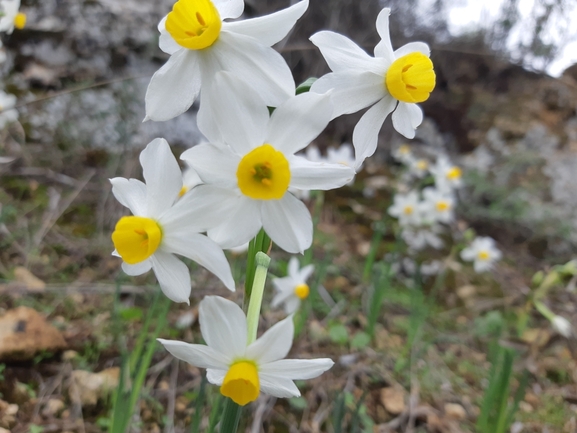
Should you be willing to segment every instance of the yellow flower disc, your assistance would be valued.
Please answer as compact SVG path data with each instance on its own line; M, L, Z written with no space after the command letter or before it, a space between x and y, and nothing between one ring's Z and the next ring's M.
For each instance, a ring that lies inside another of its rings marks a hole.
M396 99L403 102L412 103L418 103L427 100L435 86L436 78L432 62L429 57L419 52L414 52L395 60L386 73L385 82L387 88L390 94Z
M306 299L309 295L310 291L310 289L308 285L303 283L296 286L294 290L295 295L302 300Z
M451 207L449 202L444 200L440 200L442 201L438 201L435 206L437 211L440 212L448 211L450 208Z
M452 180L456 180L460 179L462 175L462 171L459 167L455 166L448 171L446 175L447 179Z
M14 27L18 29L22 29L25 27L27 16L26 18L26 14L20 12L18 13L17 13L14 19Z
M179 0L174 5L172 11L168 14L165 26L167 30L176 42L180 45L188 49L195 50L200 50L211 46L218 38L221 30L222 24L219 14L213 3L209 0Z
M145 260L153 254L160 244L162 237L162 232L157 222L149 218L133 216L127 216L121 218L118 222L112 235L112 240L117 251L125 262L129 264L136 264Z
M266 200L281 199L288 189L291 177L290 169L288 161L282 152L276 150L269 144L264 144L245 155L239 163L236 174L239 188L243 194L251 198L261 200Z
M250 361L241 361L233 364L229 369L224 379L220 389L221 394L232 399L236 404L243 406L257 399L260 392L260 384L256 365Z
M478 252L477 257L479 260L484 261L488 260L490 258L490 254L485 250L482 250Z
M422 160L417 161L416 165L419 170L423 170L423 171L427 169L429 164L427 160L420 159Z
M403 213L406 215L411 215L413 212L413 206L409 205L406 205L403 210Z

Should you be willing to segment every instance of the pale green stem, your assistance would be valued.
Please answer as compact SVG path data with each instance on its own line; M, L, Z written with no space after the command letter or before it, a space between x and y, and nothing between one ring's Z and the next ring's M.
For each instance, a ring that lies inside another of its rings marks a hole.
M554 319L556 315L545 305L541 302L536 300L535 299L534 304L536 308L544 317L550 321Z
M248 332L247 341L247 345L249 345L256 340L259 320L267 273L271 258L264 253L259 251L255 256L256 267L247 316L247 326Z

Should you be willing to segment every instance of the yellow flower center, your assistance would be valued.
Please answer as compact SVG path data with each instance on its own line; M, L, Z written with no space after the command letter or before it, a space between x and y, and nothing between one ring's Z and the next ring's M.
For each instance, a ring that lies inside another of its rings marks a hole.
M288 189L290 181L291 175L288 161L282 152L276 150L269 144L264 144L245 155L240 162L237 169L237 177L238 185L242 193L250 198L264 200L281 199Z
M303 283L296 286L294 290L295 295L302 300L306 299L309 296L310 290L309 286L307 284Z
M240 361L233 364L229 369L224 379L220 389L221 394L232 399L236 404L243 406L257 399L260 392L260 385L257 368L254 362L248 361Z
M444 212L449 210L450 208L451 207L449 202L444 200L443 200L436 202L436 210L439 212Z
M179 0L174 5L172 11L168 14L166 22L166 29L178 44L188 49L195 50L200 50L209 47L218 39L222 26L222 22L218 12L211 0Z
M462 175L462 171L459 167L455 166L448 171L446 175L447 179L452 180L456 180L460 179Z
M26 21L26 14L20 12L18 13L17 13L14 19L14 27L18 29L22 29L25 27Z
M422 160L417 161L416 165L418 169L423 171L428 169L428 161L422 159Z
M413 206L409 205L408 205L404 207L403 211L405 215L411 215L413 212Z
M404 144L400 146L398 150L398 153L402 155L407 155L411 153L410 145Z
M490 258L490 254L486 250L482 250L478 252L477 256L479 260L484 261L488 260Z
M183 186L179 192L179 197L181 197L188 191L188 187L184 186Z
M415 52L406 55L394 61L386 73L385 82L387 88L390 94L396 99L403 102L412 103L419 103L427 100L435 86L436 78L432 62L429 57L419 52Z
M112 240L117 251L125 262L129 264L136 264L142 262L153 254L160 244L162 237L162 232L160 227L157 222L150 218L134 216L125 216L119 220L112 235Z

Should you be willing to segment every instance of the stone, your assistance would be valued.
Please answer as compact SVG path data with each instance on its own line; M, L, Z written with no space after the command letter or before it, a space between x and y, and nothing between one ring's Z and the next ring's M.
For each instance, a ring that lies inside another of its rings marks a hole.
M33 293L38 292L43 292L46 287L46 283L37 277L24 267L19 266L14 269L14 274L15 282L27 288L28 291Z
M42 415L46 417L52 417L58 414L64 410L65 406L64 402L62 400L54 398L50 398L46 403L42 411Z
M468 417L466 411L462 405L455 403L448 403L444 405L445 415L449 418L456 420L464 420Z
M382 404L389 414L396 415L402 413L405 409L405 392L403 389L395 387L388 387L380 389L380 399Z
M61 333L54 327L47 322L38 312L31 308L25 307L20 307L7 311L0 319L0 360L31 360L38 352L53 352L65 349L67 345Z
M95 406L99 400L102 400L109 396L114 389L118 386L119 381L120 367L112 367L97 373L81 370L74 370L72 373L72 384L69 390L70 399L84 406Z

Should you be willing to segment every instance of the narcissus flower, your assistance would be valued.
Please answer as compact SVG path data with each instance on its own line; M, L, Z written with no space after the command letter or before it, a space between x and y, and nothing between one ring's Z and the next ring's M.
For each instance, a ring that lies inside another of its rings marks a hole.
M312 93L306 93L293 97L282 104L270 115L265 104L236 78L230 73L219 73L215 79L215 94L207 113L221 120L219 130L205 129L200 125L201 132L207 137L209 143L198 145L184 152L181 157L197 171L204 184L194 188L206 191L217 200L213 212L228 215L228 221L208 231L208 235L224 248L232 248L250 241L262 227L273 241L281 248L292 253L302 252L311 245L313 228L310 213L304 204L288 191L290 187L305 190L325 190L339 187L350 181L354 175L354 170L343 165L323 162L313 162L294 154L306 146L321 133L330 120L331 105L329 96Z
M296 257L292 257L289 261L288 268L288 276L281 278L274 278L272 282L276 292L271 304L274 308L284 303L284 309L287 314L291 314L298 309L302 301L308 297L310 292L310 288L306 282L314 270L314 265L308 265L299 270L299 261Z
M153 269L161 288L167 297L176 302L188 302L191 289L191 281L188 269L174 254L182 255L200 264L216 275L230 290L235 291L234 282L228 262L221 248L206 236L199 234L219 222L219 215L213 215L206 211L214 202L212 198L195 188L179 199L179 195L183 185L181 171L165 139L155 139L140 153L140 159L146 184L136 179L115 178L111 180L113 194L121 204L129 208L134 215L122 217L118 222L112 235L116 255L123 259L122 269L129 275L139 275Z
M244 9L244 0L177 0L171 12L157 25L160 32L159 48L172 56L167 62L152 78L146 94L146 119L161 121L174 118L188 109L197 97L202 87L200 109L197 122L215 122L205 112L206 105L217 96L212 82L217 71L229 71L243 81L245 86L261 96L269 106L277 106L294 94L295 86L291 72L281 55L270 47L284 38L308 7L308 0L303 0L284 10L263 17L231 22L223 20L239 18Z
M466 261L474 261L474 270L479 273L490 270L495 262L501 259L502 253L496 248L494 239L487 237L478 237L473 240L470 246L461 251L461 258Z
M421 206L422 211L425 219L429 221L435 222L437 221L445 223L451 223L454 219L454 214L455 200L451 194L445 191L430 187L426 187L423 191L424 200Z
M355 148L357 167L367 157L371 156L376 150L379 132L386 117L393 111L392 119L394 128L407 138L414 138L416 128L422 123L423 115L421 109L415 104L426 101L435 86L435 75L430 57L430 50L426 43L418 42L409 43L393 51L389 33L389 22L390 8L385 8L378 15L376 25L381 40L375 48L375 57L371 57L351 40L339 34L328 31L321 31L309 38L319 49L333 72L322 77L313 84L310 91L324 93L333 88L332 96L334 107L333 117L356 112L367 107L371 107L362 117L355 127L353 134L353 144Z
M410 191L408 194L396 193L393 199L393 203L388 210L389 215L399 219L399 223L402 225L418 225L422 222L421 203L417 191Z
M0 32L6 32L7 34L11 34L15 28L20 29L24 28L26 21L26 14L19 12L20 4L20 0L2 0L0 3Z
M431 174L434 176L436 187L440 190L450 192L462 185L462 169L458 166L454 165L446 156L440 156L437 161L430 169Z
M435 249L440 249L445 245L439 235L442 231L441 227L437 224L433 224L431 225L427 225L416 227L412 226L404 227L401 233L401 236L411 250L416 251L420 251L429 246Z
M158 341L174 356L194 366L207 369L207 378L210 383L220 386L220 392L240 405L245 405L257 399L261 392L280 398L298 397L301 393L293 381L315 378L330 368L335 363L329 358L304 360L298 359L284 359L292 346L294 332L293 317L291 316L273 326L258 339L248 345L246 315L234 302L216 296L207 296L199 304L199 319L202 336L208 345L188 344L183 342L159 339Z

